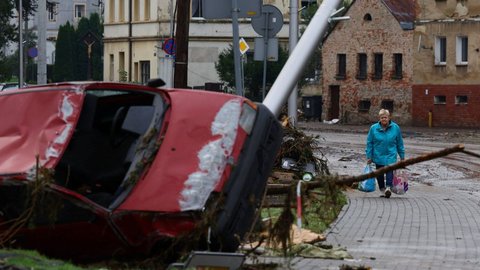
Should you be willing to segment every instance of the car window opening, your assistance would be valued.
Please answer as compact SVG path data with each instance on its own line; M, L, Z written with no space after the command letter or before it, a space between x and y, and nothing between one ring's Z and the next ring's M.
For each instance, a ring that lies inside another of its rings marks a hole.
M55 181L59 184L80 193L99 204L106 207L111 203L117 190L122 183L134 158L139 142L150 126L155 112L154 101L155 96L151 94L113 91L91 91L86 94L80 116L75 131L67 148L55 170Z

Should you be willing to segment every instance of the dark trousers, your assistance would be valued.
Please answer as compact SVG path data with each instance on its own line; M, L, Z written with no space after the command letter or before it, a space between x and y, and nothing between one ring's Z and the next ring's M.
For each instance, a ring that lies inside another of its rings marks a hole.
M392 186L393 188L393 171L390 171L386 173L386 186L391 188ZM385 187L385 175L383 174L376 177L377 181L377 182L380 189L386 188ZM376 168L377 170L383 167L385 167L384 165L380 165L376 164Z

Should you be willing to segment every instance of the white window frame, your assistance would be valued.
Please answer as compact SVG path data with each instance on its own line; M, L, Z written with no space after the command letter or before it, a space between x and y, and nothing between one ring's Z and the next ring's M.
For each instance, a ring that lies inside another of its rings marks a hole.
M468 36L457 36L456 39L456 64L459 65L468 65Z
M56 3L50 3L51 7L48 11L48 21L51 22L56 22L57 20L57 14L58 4Z
M455 98L455 104L468 104L468 95L457 95Z
M434 98L434 104L445 105L447 103L446 96L444 95L435 95Z
M192 2L191 0L192 10L191 8L192 15L191 15L193 19L199 18L203 19L203 0L193 0ZM198 12L197 16L193 16L196 14L194 14L196 10L193 8L197 7L198 11Z
M87 13L86 4L82 3L74 3L74 18L75 20L79 20L84 17L87 17ZM79 6L83 6L83 16L77 16L77 11L78 13L77 7L81 7Z
M435 65L446 65L447 57L447 40L445 36L436 36L435 39L435 52L434 50ZM444 41L443 43L441 42Z

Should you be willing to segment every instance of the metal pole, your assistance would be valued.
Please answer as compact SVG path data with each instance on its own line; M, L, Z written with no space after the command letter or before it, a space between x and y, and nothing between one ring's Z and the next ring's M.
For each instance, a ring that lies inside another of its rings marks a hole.
M37 84L47 84L47 77L46 54L46 14L47 16L46 7L46 0L38 0L38 8L37 12L38 16L38 47L37 70Z
M302 36L297 45L289 57L265 99L263 103L268 108L277 116L280 114L281 108L287 100L291 92L302 73L304 67L308 61L310 56L316 48L319 42L323 37L328 28L328 19L336 8L341 4L342 0L324 0L318 9Z
M265 98L266 92L266 82L267 66L268 46L269 36L268 38L269 12L265 12L264 37L264 52L263 75L262 94L262 102Z
M298 0L290 0L290 13L289 36L289 54L291 55L297 43L298 39ZM297 87L296 83L289 97L288 102L288 116L291 124L295 127L297 120L297 100L298 96Z
M242 96L243 96L243 89L241 79L240 53L239 44L239 27L238 20L239 12L237 0L232 0L232 19L233 41L234 63L235 76L236 94Z
M24 83L23 64L23 28L22 30L23 24L23 7L22 0L19 0L19 43L18 47L19 53L19 88L23 87Z

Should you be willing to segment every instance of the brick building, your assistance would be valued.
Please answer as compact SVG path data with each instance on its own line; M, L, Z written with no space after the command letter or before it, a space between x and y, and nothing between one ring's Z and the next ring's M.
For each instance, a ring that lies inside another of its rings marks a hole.
M433 126L457 127L478 127L480 120L480 31L480 0L458 1L436 1L430 0L428 9L420 9L416 22L415 33L413 42L414 54L414 74L412 90L412 119L414 125L425 126L429 125L429 111Z
M376 121L378 110L383 107L392 110L394 120L400 123L421 126L430 125L448 127L477 127L480 120L480 112L477 108L480 104L480 50L478 44L480 40L480 0L459 1L455 0L425 0L421 1L409 0L362 0L353 2L345 15L350 16L351 20L338 22L323 44L323 81L322 86L324 119L339 118L347 123L366 123Z
M339 22L325 40L322 49L323 71L323 119L333 119L338 118L347 123L368 123L378 119L378 112L380 108L389 108L396 122L403 123L411 123L411 101L413 69L412 45L415 10L413 0L392 1L380 0L362 0L353 2L345 15L351 19Z

